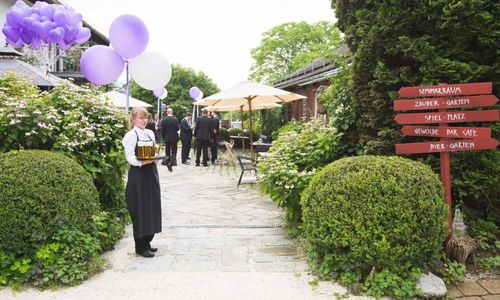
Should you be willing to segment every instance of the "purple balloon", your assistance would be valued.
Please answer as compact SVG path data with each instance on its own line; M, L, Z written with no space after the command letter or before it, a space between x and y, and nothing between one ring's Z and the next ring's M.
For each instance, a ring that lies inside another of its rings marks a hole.
M22 25L26 28L31 29L32 24L36 21L35 19L30 16L28 17L24 17L22 21Z
M61 9L56 9L53 15L53 19L56 24L60 26L62 26L66 24L67 22L67 15L64 8L59 8Z
M161 105L161 110L165 110L167 108L167 104L163 103Z
M14 42L16 42L18 41L20 37L20 33L19 29L14 28L8 25L5 25L2 29L3 34L10 40Z
M48 37L47 40L53 42L53 43L57 43L61 41L64 37L65 32L63 28L61 27L57 27L53 29L48 33Z
M32 26L32 30L36 33L43 39L45 39L48 35L50 31L54 28L54 24L53 23L49 21L44 21L46 22L33 22Z
M26 29L22 29L20 33L20 37L22 41L26 44L30 44L32 42L33 38L30 32Z
M8 11L6 15L6 24L14 28L19 28L21 25L17 20L11 9L11 10Z
M148 43L149 37L148 31L143 21L137 17L132 15L122 15L113 21L110 27L109 37L111 45L119 55L127 59L136 57L144 51Z
M153 94L157 97L160 97L164 92L164 88L162 88L164 87L153 90Z
M123 71L125 64L124 60L112 48L105 46L99 45L88 48L81 57L80 62L81 71L90 82L97 84L109 84L117 79Z
M73 25L78 25L82 20L82 15L79 13L75 11L71 10L72 11L69 11L67 15L68 17L67 22L68 20L68 24Z
M82 44L89 40L91 36L91 30L85 27L81 27L78 32L75 38L75 43L80 44Z
M201 91L198 87L191 87L189 91L189 94L191 98L195 99L200 95Z
M52 5L48 5L48 4L41 7L40 8L39 13L42 17L46 17L48 20L52 20L55 11L55 7ZM37 3L39 3L38 1Z
M63 27L65 31L64 39L68 41L72 41L74 40L76 36L79 32L78 28L76 26L66 25L67 26L63 26Z
M24 18L28 16L28 14L24 13L21 9L13 8L11 9L10 9L8 14L7 15L7 21L11 26L16 27L20 27L22 24Z

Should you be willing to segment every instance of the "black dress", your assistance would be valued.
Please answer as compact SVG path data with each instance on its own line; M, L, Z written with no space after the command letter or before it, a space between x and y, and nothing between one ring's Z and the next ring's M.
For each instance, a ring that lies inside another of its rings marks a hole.
M133 233L136 240L136 250L141 251L141 245L137 245L137 240L146 237L150 240L155 233L160 233L162 228L161 213L161 198L160 191L159 176L156 163L151 163L140 167L134 166L130 166L126 188L126 199L128 210L132 220L133 226ZM136 157L137 155L137 145L139 138L136 131L137 138L136 149Z

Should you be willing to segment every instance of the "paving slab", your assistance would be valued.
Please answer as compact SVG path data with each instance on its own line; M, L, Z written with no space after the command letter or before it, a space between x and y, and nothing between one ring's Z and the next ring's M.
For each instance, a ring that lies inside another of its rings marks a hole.
M477 283L473 282L464 282L457 285L457 288L461 291L464 296L477 296L488 295L488 292L482 287Z
M448 296L452 298L463 297L463 295L460 291L456 286L447 286L448 293L447 294Z
M500 279L496 279L498 280L489 280L481 282L480 283L481 286L485 289L491 294L500 294Z

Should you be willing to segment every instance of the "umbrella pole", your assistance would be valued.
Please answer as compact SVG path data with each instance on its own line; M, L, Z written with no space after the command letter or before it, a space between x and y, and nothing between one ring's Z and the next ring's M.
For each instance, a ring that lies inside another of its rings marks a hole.
M254 159L253 146L253 138L252 115L252 111L251 102L252 98L250 98L246 100L248 100L249 112L249 121L250 139L250 156L253 160Z
M242 134L241 132L242 138L241 137L242 146L242 155L244 156L245 151L244 134L244 121L243 110L243 106L240 106L240 114L241 126Z

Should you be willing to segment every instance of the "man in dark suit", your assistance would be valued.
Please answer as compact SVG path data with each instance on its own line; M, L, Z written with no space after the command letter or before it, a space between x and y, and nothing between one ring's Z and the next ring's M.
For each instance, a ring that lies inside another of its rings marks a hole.
M165 142L166 152L166 157L162 164L167 166L169 171L172 172L172 166L176 166L177 143L179 138L178 134L179 126L179 122L177 118L173 115L173 111L170 107L167 110L167 117L161 121L161 127L163 138Z
M203 151L203 166L208 166L208 147L213 131L213 125L212 121L208 117L208 111L204 109L202 111L202 116L197 119L195 127L194 134L196 138L196 166L200 166L200 161L201 151Z
M211 118L213 126L213 130L211 148L211 160L212 164L216 164L217 158L218 152L217 154L218 146L218 140L217 140L219 132L220 126L220 122L218 118L217 113L213 112L211 112L212 118Z
M188 159L189 161L189 154L191 147L191 142L193 133L192 130L191 122L192 114L188 112L185 116L180 122L180 137L182 144L181 156L181 160L183 164L189 164Z

